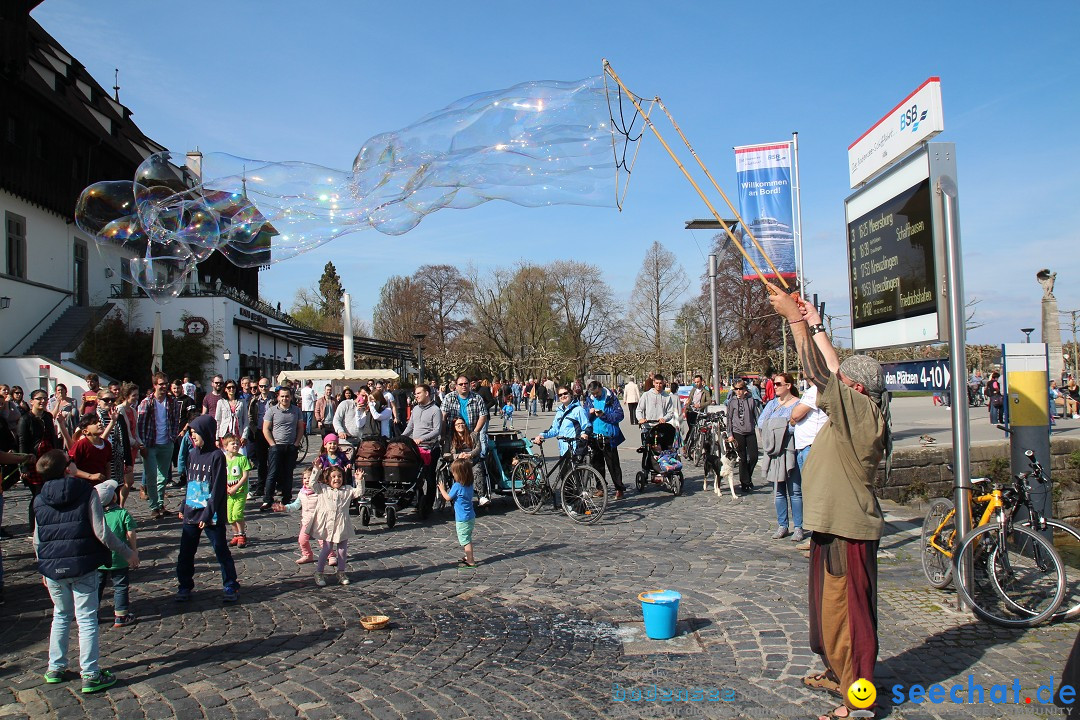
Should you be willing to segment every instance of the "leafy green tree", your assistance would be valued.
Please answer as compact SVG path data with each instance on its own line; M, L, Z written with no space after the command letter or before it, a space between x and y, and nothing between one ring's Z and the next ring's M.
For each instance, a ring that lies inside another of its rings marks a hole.
M324 319L337 318L339 330L344 307L342 296L344 291L340 277L333 263L328 261L318 284L320 299L319 312Z
M111 316L89 333L76 353L76 359L82 364L118 380L135 382L144 388L149 386L152 357L152 332L128 329L123 318L118 316ZM172 378L189 372L195 377L202 377L213 360L213 348L209 338L188 335L181 332L175 333L167 329L163 334L163 371Z

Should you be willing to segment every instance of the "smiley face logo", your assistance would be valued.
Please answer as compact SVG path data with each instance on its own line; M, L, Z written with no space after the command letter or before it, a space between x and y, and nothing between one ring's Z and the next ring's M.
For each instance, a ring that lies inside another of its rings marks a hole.
M876 699L876 689L874 685L866 679L861 678L857 680L848 688L847 695L849 702L856 708L863 709L868 708L873 704Z

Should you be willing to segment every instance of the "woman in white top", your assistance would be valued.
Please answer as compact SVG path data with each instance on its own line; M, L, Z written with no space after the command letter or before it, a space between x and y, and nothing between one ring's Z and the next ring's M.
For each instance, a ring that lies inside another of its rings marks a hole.
M380 434L388 439L391 435L391 422L393 415L392 409L387 402L384 393L376 391L369 394L367 405L367 411L370 416L378 425Z
M231 434L241 439L241 445L246 444L248 431L248 404L238 398L239 392L235 380L227 380L225 387L225 397L218 402L215 410L216 432L218 441L227 434Z

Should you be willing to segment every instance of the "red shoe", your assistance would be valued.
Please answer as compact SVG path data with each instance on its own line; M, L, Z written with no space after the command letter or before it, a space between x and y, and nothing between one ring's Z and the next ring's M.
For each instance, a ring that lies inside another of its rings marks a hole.
M236 543L237 548L245 548L247 545L246 536L241 535L235 537Z
M229 547L234 547L238 545L239 540L239 536L233 536L233 537L228 543Z

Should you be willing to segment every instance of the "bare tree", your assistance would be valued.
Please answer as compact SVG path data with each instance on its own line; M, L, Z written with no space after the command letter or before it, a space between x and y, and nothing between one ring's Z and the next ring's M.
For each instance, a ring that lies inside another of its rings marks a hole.
M578 376L587 375L590 360L613 343L617 319L617 309L611 287L603 280L601 271L597 266L575 261L561 260L554 263L551 269L554 300L562 325L562 344L570 356Z
M418 268L412 277L414 283L422 289L425 301L429 308L429 340L433 345L433 352L443 352L468 324L463 315L471 290L469 282L456 267L444 264L439 265L424 265Z
M425 331L428 309L423 288L411 278L397 275L390 277L380 290L380 299L373 310L373 330L377 338L388 340L409 343L413 342L412 334Z
M640 271L637 276L630 301L630 319L641 333L643 344L652 351L659 365L661 357L668 324L678 306L679 299L690 283L676 256L655 240L647 252Z
M545 268L526 263L520 263L513 269L498 268L484 274L472 266L466 275L470 285L470 307L473 313L476 331L484 340L484 346L500 354L510 362L521 362L529 349L544 345L558 333L558 317L554 308L554 284Z

